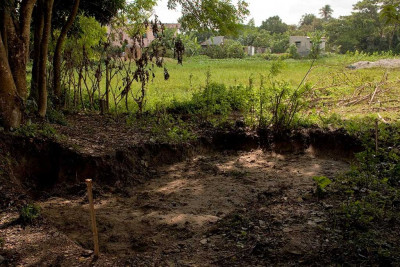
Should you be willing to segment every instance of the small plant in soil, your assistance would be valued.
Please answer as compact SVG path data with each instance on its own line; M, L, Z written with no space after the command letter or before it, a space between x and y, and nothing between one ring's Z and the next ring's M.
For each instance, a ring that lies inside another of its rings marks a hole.
M314 194L319 198L320 198L324 197L327 192L326 188L333 182L328 178L324 176L316 176L318 177L313 177L313 179L316 184L316 188Z
M35 223L40 218L41 214L41 210L39 206L34 204L28 204L24 206L23 206L20 211L19 214L19 220L22 225L30 225Z
M36 137L59 138L57 137L59 137L56 130L50 125L45 123L46 124L42 124L30 123L31 124L26 124L21 127L17 129L16 134L22 136L35 138Z

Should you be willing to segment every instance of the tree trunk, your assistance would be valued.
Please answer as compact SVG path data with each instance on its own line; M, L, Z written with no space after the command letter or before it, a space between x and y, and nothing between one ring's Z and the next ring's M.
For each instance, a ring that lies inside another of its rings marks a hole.
M105 95L106 93L106 110L108 113L109 109L109 95L110 83L109 62L108 57L105 63L106 65L106 87L105 91L106 89Z
M27 97L26 68L29 53L30 33L30 26L33 10L36 0L23 0L18 11L19 15L19 20L16 16L16 14L11 15L10 10L6 11L4 15L6 31L7 33L8 53L9 63L17 90L20 97L25 101Z
M34 51L33 61L32 76L30 94L30 98L34 99L38 104L39 98L39 91L38 87L39 81L39 66L40 58L41 52L40 54L41 48L40 49L43 32L44 23L43 8L42 2L43 1L39 0L35 10L34 45L33 53Z
M6 129L14 128L18 128L20 126L22 117L22 109L21 107L22 101L18 95L17 91L8 61L6 50L0 35L0 114L2 122Z
M27 95L26 78L26 66L28 58L30 34L30 24L33 10L36 0L22 0L17 4L13 1L8 1L9 5L7 7L2 0L3 9L0 15L0 29L1 33L0 38L0 114L3 124L7 129L20 127L22 119L24 104Z
M0 34L3 41L3 45L6 53L7 59L8 57L8 50L7 33L6 22L7 22L5 14L5 12L7 11L3 10L1 11L0 12Z
M51 28L51 19L54 0L46 0L43 6L44 20L44 24L42 38L40 46L40 50L39 73L39 81L38 86L39 92L38 113L40 117L45 117L47 110L47 96L48 96L46 80L46 67L48 52L48 47Z
M54 72L54 76L53 85L54 93L56 98L56 102L60 103L61 93L61 61L63 44L64 44L66 36L74 21L77 15L79 6L80 0L75 0L73 8L69 17L67 21L64 25L62 29L58 38L54 54L53 64Z

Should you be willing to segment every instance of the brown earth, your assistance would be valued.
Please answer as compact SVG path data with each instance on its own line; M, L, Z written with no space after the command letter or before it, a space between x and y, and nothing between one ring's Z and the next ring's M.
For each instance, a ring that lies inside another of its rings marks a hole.
M215 231L227 223L232 215L251 212L258 216L250 218L256 240L269 240L273 246L267 248L272 256L260 259L260 263L276 263L281 260L294 258L293 263L300 262L318 249L325 242L319 232L319 225L327 219L324 209L317 201L308 199L314 187L312 177L322 175L332 177L348 168L348 164L338 161L316 158L308 154L292 155L278 155L257 150L250 152L229 152L224 155L214 154L197 156L180 163L159 167L154 177L138 187L127 189L126 195L102 194L96 196L96 209L102 255L96 264L103 265L112 262L117 265L130 264L137 266L213 266L228 261L243 263L236 254L247 249L254 250L258 242L249 247L236 238L232 241L228 233ZM43 216L50 226L46 229L33 227L24 230L17 226L10 229L0 230L0 235L6 237L4 251L17 253L16 263L26 265L47 264L57 262L62 266L88 264L90 260L82 256L92 245L87 200L83 192L80 197L64 198L52 198L37 203L42 207ZM244 227L241 234L246 235L251 231ZM242 257L251 255L255 251L249 251ZM226 247L231 242L234 248Z
M382 59L374 62L366 61L360 61L352 64L347 67L350 69L357 69L376 68L380 68L391 69L400 68L400 59Z
M63 175L62 184L56 184L58 189L70 179L70 188L63 193L35 193L36 202L42 209L42 220L35 225L24 228L12 222L18 217L16 200L9 203L9 208L0 213L0 238L4 238L4 246L0 252L9 266L180 266L222 266L308 265L329 263L329 257L320 257L327 246L335 246L324 231L324 223L328 218L330 205L314 197L312 193L315 187L312 177L322 175L332 178L339 173L348 170L349 165L338 152L327 153L329 149L333 149L330 135L324 139L309 141L315 144L322 141L325 150L308 145L293 149L293 145L277 141L275 152L270 149L223 150L199 149L186 153L163 149L145 156L143 150L133 150L144 157L125 162L132 154L125 155L123 168L125 175L131 168L138 180L134 183L126 183L118 177L107 177L121 169L113 166L121 161L113 159L130 147L139 145L150 137L145 133L135 135L134 130L118 126L117 122L96 117L86 120L81 116L69 118L69 126L57 126L57 130L64 135L62 146L69 150L75 144L80 145L75 161L90 165L89 171L102 164L100 172L115 168L98 179L94 189L101 255L97 261L93 261L90 225L86 192L83 181L86 176L69 177L65 169L72 168L70 164L58 169L58 177ZM57 157L71 157L72 154L56 152ZM108 178L113 184L104 185L103 181ZM15 165L30 166L24 163L16 161ZM225 140L243 140L231 136ZM23 196L22 203L29 201L29 197ZM222 136L216 138L219 143L223 142ZM95 158L95 165L87 158ZM9 144L19 147L14 140ZM41 152L28 150L33 155ZM55 163L63 161L56 158ZM137 172L138 168L145 171Z

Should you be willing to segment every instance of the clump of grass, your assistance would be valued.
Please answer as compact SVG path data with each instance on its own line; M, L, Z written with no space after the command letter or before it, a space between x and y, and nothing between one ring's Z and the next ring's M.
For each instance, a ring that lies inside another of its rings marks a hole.
M67 125L67 121L62 111L59 111L55 109L49 109L46 114L47 118L50 123L54 123L66 126Z
M34 204L26 204L20 209L19 216L19 220L22 225L30 225L34 223L40 218L41 214L41 210L39 206Z
M45 124L27 123L18 128L15 133L22 136L29 137L42 137L55 138L59 137L56 130L50 125L49 124Z

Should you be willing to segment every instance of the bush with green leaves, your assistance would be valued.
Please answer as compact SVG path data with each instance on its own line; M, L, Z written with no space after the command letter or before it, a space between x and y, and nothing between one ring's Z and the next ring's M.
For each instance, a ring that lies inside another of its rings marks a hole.
M227 58L243 58L245 57L245 53L243 47L239 42L232 40L226 40L223 46L224 49L226 49L226 54Z
M397 266L400 262L398 257L400 250L400 244L397 240L391 238L393 232L386 229L393 229L395 234L396 227L400 222L400 180L399 176L400 164L400 125L396 123L389 125L385 124L379 125L379 146L377 151L375 147L375 134L374 123L368 120L364 123L359 122L357 128L354 124L350 124L352 132L357 129L357 135L363 143L365 150L356 154L356 159L350 171L336 177L330 187L330 191L340 204L333 211L332 225L340 235L338 237L344 250L354 258L354 264L366 262L372 265L378 265L384 258L388 266ZM359 256L360 250L369 251L361 257Z
M325 176L315 176L317 177L313 177L313 179L316 184L316 188L315 193L319 198L324 196L326 193L327 192L326 189L332 182L330 179Z
M248 111L249 107L251 98L253 93L254 93L252 89L247 86L239 85L237 86L233 86L229 88L228 100L232 111L237 111L243 113L249 112Z
M265 102L265 109L271 115L270 123L276 131L282 131L290 129L296 125L299 121L299 115L300 111L306 107L307 103L305 99L305 94L309 92L311 86L307 85L297 88L293 88L286 82L272 82L268 90L269 92L266 96L267 100Z
M290 58L294 59L298 59L300 58L300 54L298 52L297 46L295 44L291 44L288 49L287 52L289 54Z
M222 59L228 57L226 56L226 52L221 45L211 45L204 48L203 49L201 53L213 59Z
M283 53L288 49L289 45L289 33L285 33L283 34L273 34L272 37L271 49L272 53Z
M212 115L216 115L227 116L231 110L231 107L229 101L229 93L225 85L216 83L211 83L205 87L203 91L193 94L192 101L197 107L199 115L200 113L204 117L208 117Z
M203 49L202 55L203 54L209 56L209 57L214 59L235 58L243 58L245 57L245 53L243 47L240 42L228 39L224 41L224 44L220 45L210 45Z
M50 123L54 123L59 124L65 126L68 124L66 119L62 111L54 109L48 109L46 116L47 118Z
M55 138L59 137L56 130L51 125L47 124L43 124L27 123L16 130L15 133L22 136L29 137L40 137Z
M201 46L198 42L198 40L194 33L191 33L187 34L182 34L177 37L181 39L183 44L184 44L185 50L185 54L190 57L197 56L199 55L201 50Z
M291 56L289 53L286 53L274 54L269 51L267 51L261 55L261 57L267 60L275 61L288 59L292 57Z
M35 223L37 220L38 219L40 218L41 214L40 215L41 210L39 206L34 204L25 204L21 209L19 213L19 220L23 225L27 225Z

